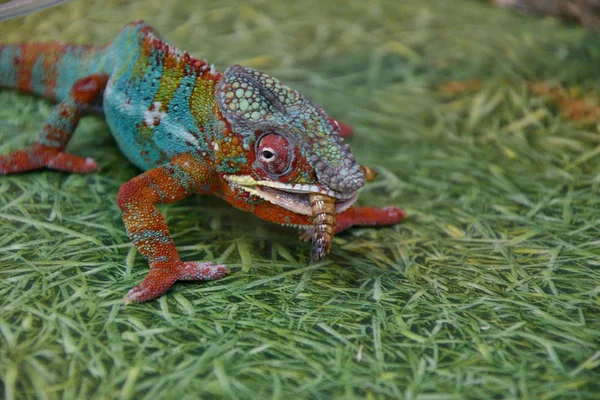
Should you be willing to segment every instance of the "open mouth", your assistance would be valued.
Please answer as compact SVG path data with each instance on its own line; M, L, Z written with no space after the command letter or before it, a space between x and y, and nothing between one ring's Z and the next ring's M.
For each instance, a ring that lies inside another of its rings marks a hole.
M251 194L255 195L281 207L298 214L311 216L313 215L309 198L310 193L321 193L335 198L335 213L338 214L349 208L357 200L357 192L347 193L341 193L330 190L323 189L315 185L299 184L286 184L278 182L268 181L257 181L247 174L243 176L226 176L227 181L236 187L238 187Z

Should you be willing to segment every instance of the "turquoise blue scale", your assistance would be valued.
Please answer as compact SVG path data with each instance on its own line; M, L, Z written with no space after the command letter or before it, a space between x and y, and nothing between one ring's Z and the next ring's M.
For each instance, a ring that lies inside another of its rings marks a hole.
M198 140L198 151L208 151L208 145L203 134L200 130L196 119L191 113L189 103L190 105L190 99L194 89L197 78L195 74L191 74L182 78L180 85L174 94L169 104L169 113L177 122L183 131L190 133ZM187 146L177 149L177 151L185 151Z
M106 119L116 141L124 155L135 165L144 170L150 169L165 162L166 158L162 150L153 144L148 138L140 137L139 132L139 124L143 123L146 113L152 105L153 99L158 89L157 80L162 72L162 66L154 60L143 76L136 76L132 70L140 56L140 39L136 32L123 32L122 34L129 34L131 45L120 40L111 46L117 46L117 52L125 48L131 48L132 52L123 65L116 66L108 84L104 99L104 108Z
M68 111L73 109L77 106L72 98L67 98L58 106L53 110L43 127L40 135L38 139L39 143L52 147L64 148L75 129L75 124L72 118L65 118L64 114L68 113ZM64 133L58 136L53 132L58 131Z
M132 233L132 240L135 245L139 244L142 241L147 240L151 240L155 243L159 243L166 244L172 243L172 241L168 235L164 231L147 229L137 233Z
M141 77L132 77L130 72L121 74L116 80L109 82L110 92L105 93L104 108L107 121L121 150L129 160L143 170L150 169L167 161L166 156L161 148L156 145L149 137L140 136L139 126L144 123L146 115L152 106L153 100L158 88L158 84L152 84L157 79L152 68ZM129 70L133 66L125 66Z
M5 87L12 88L16 87L17 79L17 68L13 60L19 57L21 52L18 45L7 45L0 48L0 85Z
M162 149L168 159L179 154L190 153L207 152L208 146L195 118L190 111L189 101L194 88L197 77L194 75L190 75L183 78L178 88L173 95L168 106L168 110L162 109L164 114L159 125L152 127L153 135L152 139L154 143L158 148Z
M55 95L58 100L64 99L70 92L72 87L76 81L92 74L105 74L108 72L101 60L105 57L104 49L94 49L90 50L85 48L73 46L69 46L67 50L55 65L56 71L56 79L57 83L55 89Z
M177 164L172 167L173 171L173 177L181 187L182 187L188 192L193 192L195 186L197 182L195 178L191 176Z
M30 83L30 87L34 93L44 93L45 87L46 87L45 82L45 75L44 64L45 56L43 55L38 57L33 67L32 71L32 75Z
M159 89L161 79L165 73L163 62L165 55L163 51L154 48L142 75L135 75L134 69L141 55L143 38L138 31L132 29L123 31L111 47L116 46L115 50L124 54L123 49L130 49L129 55L115 58L124 60L121 64L116 66L108 85L104 100L104 108L107 122L122 152L130 161L144 171L166 163L175 156L186 153L197 154L208 151L208 145L190 110L189 100L197 78L193 73L185 77L170 99L168 109L164 105L155 103L154 99ZM150 123L155 119L157 124Z

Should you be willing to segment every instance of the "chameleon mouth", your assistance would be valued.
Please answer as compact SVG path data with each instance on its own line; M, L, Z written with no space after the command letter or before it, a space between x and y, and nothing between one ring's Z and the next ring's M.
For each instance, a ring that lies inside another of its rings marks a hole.
M358 193L356 191L351 193L342 193L333 191L329 189L324 189L316 185L298 184L286 184L278 182L268 181L260 181L254 180L249 174L244 176L225 176L226 180L235 188L240 188L247 192L295 213L309 216L313 216L310 200L310 193L319 193L335 198L335 213L338 214L346 210L356 201Z

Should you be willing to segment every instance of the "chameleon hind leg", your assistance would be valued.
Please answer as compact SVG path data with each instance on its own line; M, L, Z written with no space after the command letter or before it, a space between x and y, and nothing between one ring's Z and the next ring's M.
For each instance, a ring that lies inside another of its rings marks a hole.
M73 86L68 96L55 107L46 123L43 127L36 142L28 147L0 157L0 174L10 174L45 168L67 172L88 173L97 169L97 164L93 159L81 157L65 152L66 146L78 124L83 110L93 107L97 99L102 95L108 78L104 75L91 75L77 81Z
M169 233L167 224L164 218L154 205L175 202L194 193L208 193L211 188L211 174L204 162L188 155L181 155L170 163L150 170L134 178L120 187L117 200L128 235L137 249L149 263L150 271L143 281L128 292L124 299L125 303L144 302L158 297L168 290L177 280L214 280L225 276L230 273L226 266L202 262L185 262L181 260Z

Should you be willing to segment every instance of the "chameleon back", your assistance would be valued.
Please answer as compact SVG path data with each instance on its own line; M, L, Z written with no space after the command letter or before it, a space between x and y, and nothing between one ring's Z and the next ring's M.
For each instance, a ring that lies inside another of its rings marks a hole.
M115 66L105 90L103 105L107 121L121 150L133 164L144 170L164 164L179 154L196 154L207 158L211 153L209 143L214 132L222 131L226 125L217 116L218 112L214 90L220 74L205 62L190 57L188 53L169 45L158 38L150 27L141 23L134 23L127 26L108 48L106 58L114 61Z

